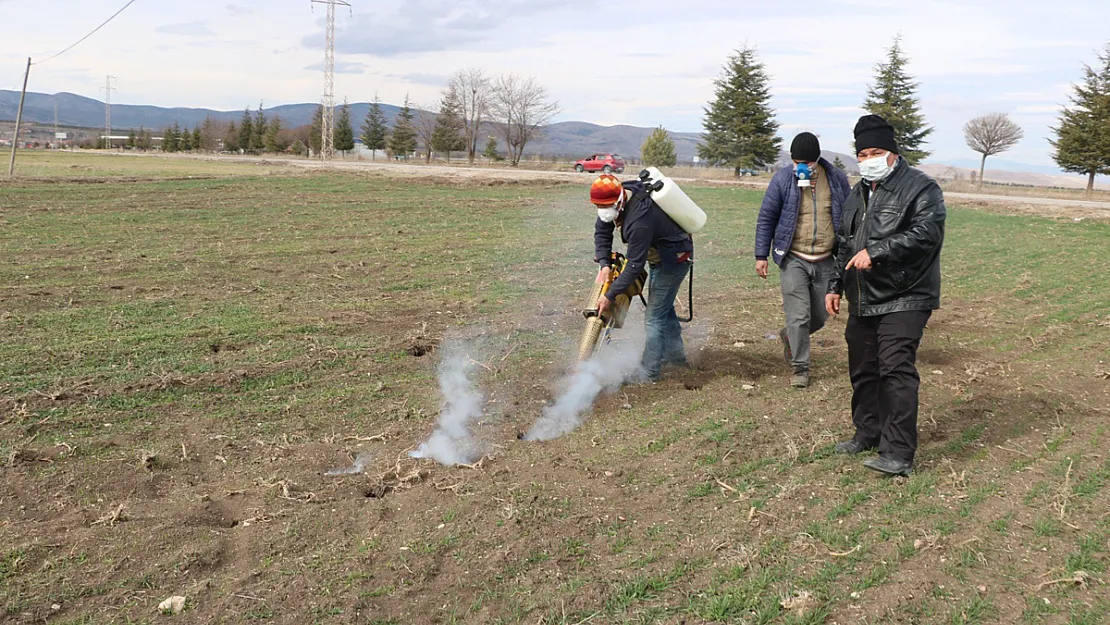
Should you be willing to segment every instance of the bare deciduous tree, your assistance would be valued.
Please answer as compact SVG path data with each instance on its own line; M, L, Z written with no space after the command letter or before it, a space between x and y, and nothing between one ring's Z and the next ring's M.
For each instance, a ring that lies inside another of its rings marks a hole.
M415 123L415 130L421 144L424 146L426 163L430 163L433 150L433 144L437 120L437 115L431 109L436 107L430 107L417 104L413 104L417 111Z
M488 115L490 94L490 80L486 77L481 69L473 68L460 70L452 77L448 88L454 90L458 98L458 109L463 122L464 130L463 134L466 145L465 149L467 153L469 164L473 165L476 157L478 140L481 135L480 127Z
M969 120L963 128L966 142L969 147L982 155L978 179L979 186L982 186L986 157L1001 153L1013 147L1023 136L1023 130L1003 113L992 113Z
M491 108L505 142L511 165L518 165L525 147L529 141L540 134L542 126L548 123L559 111L558 103L549 99L547 90L532 77L522 77L515 74L502 75L495 81L492 91Z

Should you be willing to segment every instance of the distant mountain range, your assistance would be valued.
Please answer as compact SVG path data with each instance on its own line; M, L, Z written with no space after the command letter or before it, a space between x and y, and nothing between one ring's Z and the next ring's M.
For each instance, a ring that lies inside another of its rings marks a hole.
M56 109L58 125L94 128L102 128L105 120L105 104L101 101L70 93L46 94L28 92L24 106L24 120L38 124L53 124ZM145 128L159 130L169 127L176 123L183 127L193 128L209 117L219 122L240 121L244 111L220 111L196 108L169 108L140 105L113 104L111 108L112 126L123 130ZM286 127L295 127L311 123L317 104L295 104L264 108L267 117L280 116ZM0 120L14 120L17 113L20 93L15 91L0 90ZM369 103L351 104L352 123L356 126L360 125L369 108ZM388 120L392 120L400 108L382 103L382 108Z
M635 158L640 157L640 147L654 129L624 125L605 126L584 122L571 121L554 123L547 126L543 136L528 145L526 153L579 158L598 152L611 152ZM58 124L62 126L88 128L103 128L106 108L102 101L70 93L46 94L28 92L25 103L24 121L42 126L54 124L56 110ZM221 122L240 121L244 111L220 111L196 108L167 108L141 105L113 104L111 110L113 135L142 127L159 131L176 123L183 127L193 128L208 118ZM317 104L307 103L263 108L267 117L280 116L286 127L295 127L311 123ZM680 162L690 163L696 154L696 148L701 139L700 133L670 132ZM14 120L18 109L19 92L0 89L0 120ZM362 102L350 104L352 122L357 134L371 104ZM397 106L382 103L381 107L390 125L400 110ZM839 155L846 164L852 161L847 155ZM491 125L486 131L495 136L496 129ZM831 162L837 153L825 152Z
M527 153L583 157L602 150L638 158L641 144L654 129L629 126L603 126L582 122L561 122L547 126L543 137L528 146ZM70 93L46 94L28 92L24 107L24 121L40 125L53 125L56 109L58 125L88 128L102 128L105 120L105 102ZM208 118L221 122L240 121L244 111L223 111L195 108L167 108L141 105L113 104L111 110L113 134L143 127L157 131L177 123L182 127L194 128ZM295 127L311 123L317 104L307 103L263 108L268 118L278 114L286 127ZM679 159L688 162L695 156L700 134L671 132ZM0 120L15 120L19 101L19 92L0 89ZM368 102L350 104L351 119L357 133L370 107ZM401 108L383 102L381 107L390 126ZM492 125L487 131L493 136L495 129Z

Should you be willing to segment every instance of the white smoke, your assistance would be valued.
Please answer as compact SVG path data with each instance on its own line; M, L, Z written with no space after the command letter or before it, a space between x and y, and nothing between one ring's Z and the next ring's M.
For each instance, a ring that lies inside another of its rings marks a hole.
M565 388L553 404L545 408L541 416L525 436L525 440L550 440L569 433L578 427L598 396L603 392L618 390L622 383L641 374L639 360L642 349L642 340L627 339L622 341L615 341L603 347L600 354L580 364L560 384ZM625 328L630 328L626 321Z
M484 447L472 434L472 427L482 416L482 409L485 399L470 377L473 367L473 360L464 353L455 353L445 358L441 364L438 377L439 387L445 402L439 416L437 427L427 441L409 455L414 458L428 458L445 465L472 464L484 454Z
M367 452L362 452L355 458L353 466L328 470L324 475L331 476L356 475L363 473L366 467L372 459L372 455Z

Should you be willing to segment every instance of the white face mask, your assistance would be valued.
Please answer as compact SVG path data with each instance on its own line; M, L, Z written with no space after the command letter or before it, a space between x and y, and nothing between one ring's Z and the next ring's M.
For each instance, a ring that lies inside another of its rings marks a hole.
M893 167L887 163L888 152L881 155L873 157L859 162L859 166L860 172L863 178L874 183L887 177L893 171Z
M602 222L610 223L616 220L619 215L619 212L615 206L597 209L598 217Z

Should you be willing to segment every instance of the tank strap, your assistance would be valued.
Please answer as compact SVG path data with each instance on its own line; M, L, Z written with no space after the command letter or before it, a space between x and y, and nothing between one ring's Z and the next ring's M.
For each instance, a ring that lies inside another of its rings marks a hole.
M655 203L649 191L634 191L632 196L629 201L634 201L637 197L646 197L667 219L671 220L682 233L678 235L674 235L666 237L661 237L660 240L668 242L680 242L692 238L690 234L685 231L668 213Z

